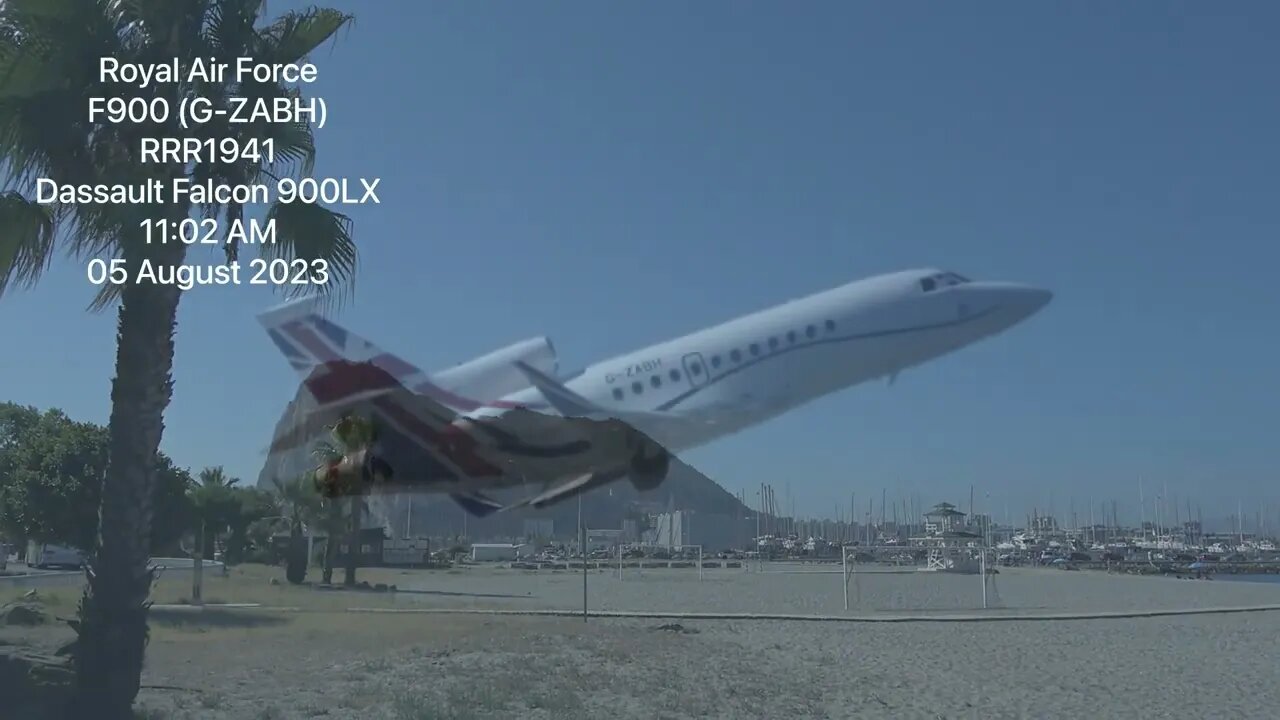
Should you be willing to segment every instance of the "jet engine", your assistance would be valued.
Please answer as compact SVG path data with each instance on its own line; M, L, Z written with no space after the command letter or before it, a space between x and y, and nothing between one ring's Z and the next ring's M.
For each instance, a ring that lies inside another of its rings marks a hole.
M390 483L394 474L392 467L387 461L371 450L366 448L344 456L315 470L312 475L312 480L317 491L327 498L366 494L376 485Z
M629 465L629 476L634 487L641 492L655 489L666 479L670 466L670 455L667 450L656 443L646 442L638 449L631 459Z

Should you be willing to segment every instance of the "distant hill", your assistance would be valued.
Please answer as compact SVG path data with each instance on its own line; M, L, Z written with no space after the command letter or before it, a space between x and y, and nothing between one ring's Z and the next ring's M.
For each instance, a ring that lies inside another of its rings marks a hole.
M469 516L443 493L376 497L370 504L380 523L392 528L395 535L413 535L448 536L464 534L473 538L523 536L526 519L552 519L557 537L573 537L577 528L578 505L576 498L542 510L521 509L483 519ZM673 463L667 480L655 490L640 493L625 479L582 495L582 510L586 526L598 528L620 528L624 518L667 509L690 510L702 514L744 517L749 511L737 498L711 479L681 463ZM317 464L309 447L269 456L258 476L257 486L270 489L274 477L285 478L294 477L314 468ZM304 387L286 407L274 430L273 441L295 424L295 419L314 406L315 401ZM518 489L489 493L503 502L512 502L526 496L528 492Z

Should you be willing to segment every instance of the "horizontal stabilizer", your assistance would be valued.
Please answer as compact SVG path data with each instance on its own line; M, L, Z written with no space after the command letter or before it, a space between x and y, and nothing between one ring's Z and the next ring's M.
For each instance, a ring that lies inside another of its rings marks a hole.
M607 478L598 472L589 472L578 476L569 481L554 487L521 503L536 508L542 508L546 506L575 496L606 482Z
M474 516L483 518L503 509L502 504L495 500L477 492L469 493L453 493L449 496L467 512Z
M522 361L516 361L515 365L541 393L555 410L566 417L583 417L607 415L603 409L544 373Z

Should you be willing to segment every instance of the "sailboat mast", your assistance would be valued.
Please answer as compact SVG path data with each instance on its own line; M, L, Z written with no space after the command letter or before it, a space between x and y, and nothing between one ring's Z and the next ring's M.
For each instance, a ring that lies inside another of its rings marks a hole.
M1138 478L1140 501L1140 529L1142 539L1146 539L1145 505L1145 503L1141 475Z

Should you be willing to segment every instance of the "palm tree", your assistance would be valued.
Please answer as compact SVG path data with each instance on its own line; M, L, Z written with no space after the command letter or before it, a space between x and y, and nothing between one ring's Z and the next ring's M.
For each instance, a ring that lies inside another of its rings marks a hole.
M162 198L152 203L37 203L33 198L40 177L64 186L122 185L139 187L155 181L170 189L177 178L239 186L310 173L315 150L309 123L229 122L230 114L205 124L179 123L178 108L187 96L207 97L214 108L229 109L231 97L265 100L299 97L299 91L274 82L235 82L235 72L218 82L180 80L172 83L102 85L98 58L148 65L175 60L183 71L199 58L234 64L239 56L274 64L300 61L349 23L352 17L326 8L289 12L269 23L259 24L262 0L6 0L0 4L0 162L10 178L0 198L0 289L37 282L59 248L83 259L117 259L134 272L147 263L163 272L184 265L188 246L181 242L147 242L147 222L179 223L195 215L222 221L225 231L245 215L239 203L195 205L188 199ZM73 657L77 673L77 708L83 716L126 718L138 691L147 637L147 601L154 574L148 566L153 487L164 412L171 399L175 322L181 291L177 285L139 281L136 272L122 283L103 283L91 307L100 310L118 302L118 343L109 430L109 464L103 488L98 537L81 606ZM298 287L320 293L349 282L357 262L349 218L313 204L296 203L270 206L266 217L276 220L276 243L261 246L266 257L328 262L330 285ZM146 163L142 155L143 137L205 140L274 141L274 155L225 163ZM90 97L112 94L138 104L166 104L172 110L162 123L114 123L88 112ZM222 236L227 260L237 260L240 242L231 232Z
M234 508L230 515L223 562L229 565L243 562L249 549L251 541L250 536L251 528L261 520L277 514L275 498L269 491L258 488L249 487L245 488L238 487L233 489Z
M307 476L303 475L284 482L277 478L273 478L272 482L284 517L289 520L290 540L286 556L286 578L290 583L299 584L305 580L306 571L310 560L306 542L303 537L303 531L307 525L314 524L321 515L321 497L309 482Z
M343 531L342 502L340 498L324 498L325 518L323 525L326 538L325 550L322 569L322 583L331 584L334 566L339 542L338 538Z
M239 478L232 478L227 476L222 466L205 467L198 475L196 479L200 487L223 488L229 489L237 486L241 482Z
M328 499L330 510L328 524L332 531L338 527L339 499L342 494L350 494L349 505L347 547L344 582L345 586L355 586L363 516L366 509L362 494L353 485L363 481L357 474L364 466L363 462L350 463L351 459L364 457L376 441L376 428L370 420L354 415L347 415L330 429L330 439L319 443L313 452L326 464L316 474L317 486L322 485L325 478L330 477L335 484L333 496ZM336 532L329 536L325 562L331 563L331 550L336 544ZM344 473L338 470L340 463L343 469L355 470L356 473ZM326 583L331 579L331 570L326 575Z
M219 535L235 522L239 510L240 500L235 493L236 487L241 481L237 478L229 478L221 466L204 468L199 474L189 492L196 520L201 555L206 559L213 559Z

